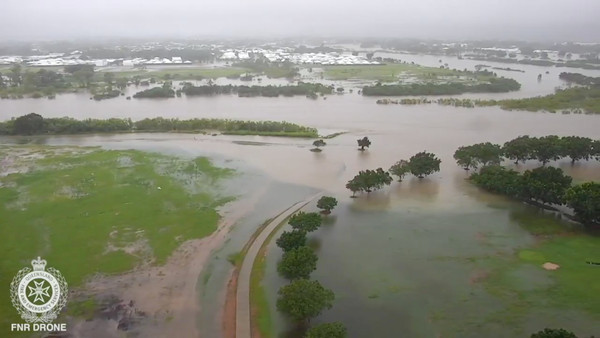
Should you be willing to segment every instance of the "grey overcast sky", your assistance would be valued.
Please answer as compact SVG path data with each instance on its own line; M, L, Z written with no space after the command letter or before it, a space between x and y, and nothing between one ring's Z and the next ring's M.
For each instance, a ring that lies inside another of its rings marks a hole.
M56 39L114 37L172 38L221 37L267 37L310 36L429 38L448 39L492 39L600 41L600 0L70 0L69 0L0 0L0 39Z

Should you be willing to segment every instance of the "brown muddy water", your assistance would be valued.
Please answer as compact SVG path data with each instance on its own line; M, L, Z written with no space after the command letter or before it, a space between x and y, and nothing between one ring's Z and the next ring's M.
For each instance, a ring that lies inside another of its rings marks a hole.
M494 107L470 109L436 106L378 106L373 99L351 94L313 101L305 98L240 98L233 96L187 99L90 101L86 94L59 95L56 100L34 100L0 101L1 118L5 119L34 111L45 116L71 116L77 118L130 117L134 119L157 116L187 118L202 117L289 121L319 128L323 134L342 130L348 133L329 140L321 153L310 152L312 140L253 136L211 136L187 134L133 134L66 136L25 138L1 137L0 144L35 143L54 145L100 146L111 149L138 149L187 156L210 156L218 164L238 169L239 174L226 189L241 199L253 195L254 201L248 201L249 212L234 228L222 249L215 253L210 263L198 280L202 310L198 320L198 328L204 337L218 337L221 333L219 315L230 265L226 259L229 254L239 251L252 232L263 222L292 204L317 191L337 197L340 203L324 226L309 236L319 255L318 269L311 275L336 293L336 304L313 322L342 321L348 328L350 337L505 337L525 336L546 326L565 327L583 336L597 334L598 314L583 313L577 310L532 304L528 310L509 317L503 315L512 308L487 291L484 285L488 257L513 257L517 249L533 245L537 239L527 231L527 221L531 216L545 218L534 209L482 192L465 181L466 173L453 162L452 155L458 146L487 141L501 143L521 135L576 135L600 138L600 116L504 111ZM361 169L385 168L422 150L436 153L442 160L441 172L421 180L410 178L367 196L351 200L344 184ZM282 253L272 244L267 257L265 285L276 332L284 335L293 328L274 310L277 289L286 282L277 277L275 266ZM577 179L600 180L600 163L594 160L573 165L565 161L556 164ZM373 145L365 152L356 151L356 139L368 135ZM521 273L524 282L538 278L539 271L535 269ZM264 189L259 198L251 193Z

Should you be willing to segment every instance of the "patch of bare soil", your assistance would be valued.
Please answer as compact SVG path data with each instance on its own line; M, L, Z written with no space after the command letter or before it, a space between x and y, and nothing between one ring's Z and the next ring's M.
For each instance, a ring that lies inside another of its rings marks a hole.
M552 262L547 262L543 264L542 267L547 270L555 270L559 268L560 266L558 264L550 263Z

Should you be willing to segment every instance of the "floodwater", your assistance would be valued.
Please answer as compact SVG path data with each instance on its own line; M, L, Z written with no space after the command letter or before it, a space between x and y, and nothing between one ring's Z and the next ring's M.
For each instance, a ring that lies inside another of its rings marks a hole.
M240 250L248 236L265 220L276 215L288 206L319 190L336 197L340 203L324 226L309 236L319 255L318 269L311 275L336 293L335 306L314 321L319 322L340 320L348 327L350 337L503 337L524 336L548 326L566 327L583 336L593 335L599 317L575 310L537 305L508 322L498 321L502 313L511 310L504 302L487 292L484 286L489 257L513 257L517 249L533 245L535 239L527 230L526 217L536 215L536 210L481 191L466 182L466 173L454 163L452 155L459 146L488 141L502 143L520 135L576 135L600 138L600 116L503 111L495 107L470 109L426 105L422 106L376 105L373 99L354 94L336 95L317 100L302 98L239 98L235 96L128 101L123 98L96 102L81 94L58 95L56 100L32 100L0 101L2 119L33 112L48 116L70 116L78 118L130 117L134 120L157 116L185 118L202 117L289 121L315 127L322 131L343 130L349 132L329 140L321 153L310 152L312 140L253 136L214 136L186 134L133 134L66 136L26 138L1 137L0 144L30 142L57 145L101 146L112 149L141 149L185 156L210 156L218 164L236 168L241 173L227 189L242 198L263 189L248 207L252 212L237 224L224 248L214 255L208 280L198 279L204 308L198 323L206 336L218 336L220 325L216 319L229 266L226 255ZM441 171L422 180L409 179L353 200L343 185L360 170L389 166L422 150L436 153L442 160ZM275 266L282 253L271 243L265 282L277 332L286 332L291 328L274 310L277 289L285 282L276 275ZM597 160L572 165L565 161L556 164L577 179L600 180L600 164ZM363 153L356 150L356 138L369 135L373 146ZM520 274L524 283L539 277L540 271L533 268ZM539 92L551 92L554 88L545 88ZM535 77L538 71L528 72Z

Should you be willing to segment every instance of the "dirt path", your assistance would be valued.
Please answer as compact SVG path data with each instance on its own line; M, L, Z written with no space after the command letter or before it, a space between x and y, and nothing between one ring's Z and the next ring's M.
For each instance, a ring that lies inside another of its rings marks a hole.
M250 277L253 264L260 249L267 238L277 227L282 222L288 217L303 207L322 193L318 193L310 197L303 201L298 202L287 209L270 222L261 232L252 243L244 258L241 268L237 277L236 308L236 338L251 338L252 333L251 326L250 297Z

